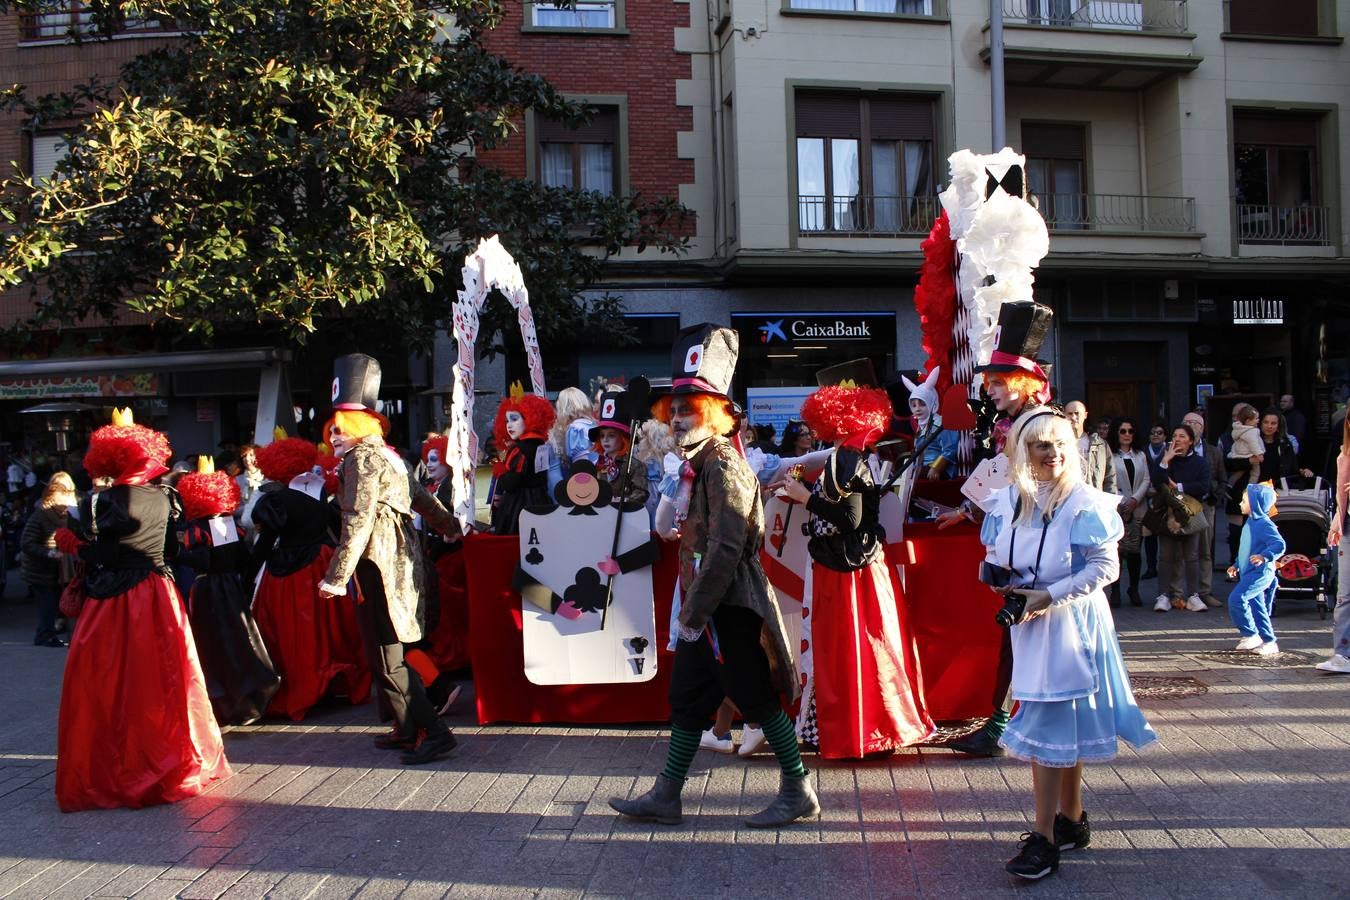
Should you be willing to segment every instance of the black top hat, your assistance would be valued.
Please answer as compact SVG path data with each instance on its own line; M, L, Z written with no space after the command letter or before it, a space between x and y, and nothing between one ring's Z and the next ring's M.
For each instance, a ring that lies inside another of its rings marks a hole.
M1036 360L1053 318L1053 310L1028 299L1004 302L999 310L998 322L995 331L995 347L989 363L975 368L975 372L1027 372L1045 378L1045 373Z
M738 357L739 341L735 331L708 322L681 329L676 338L672 354L672 394L691 394L704 393L724 397L728 397Z
M349 354L336 359L334 365L334 375L331 392L332 409L337 410L363 410L378 413L378 396L381 383L381 370L379 362L372 357L362 354Z
M816 372L818 387L841 386L867 388L877 388L877 379L872 361L868 358L859 358L824 368Z
M589 430L588 435L591 441L599 440L600 430L604 428L612 428L631 436L631 421L637 417L631 409L627 391L604 391L600 397L599 412L596 425Z

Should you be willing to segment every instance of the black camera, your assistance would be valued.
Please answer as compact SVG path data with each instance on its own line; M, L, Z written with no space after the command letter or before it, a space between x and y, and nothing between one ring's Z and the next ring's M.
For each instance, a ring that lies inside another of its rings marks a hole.
M1024 617L1027 600L1026 594L1015 591L1007 594L1004 606L995 613L995 621L1000 627L1008 628L1020 622Z

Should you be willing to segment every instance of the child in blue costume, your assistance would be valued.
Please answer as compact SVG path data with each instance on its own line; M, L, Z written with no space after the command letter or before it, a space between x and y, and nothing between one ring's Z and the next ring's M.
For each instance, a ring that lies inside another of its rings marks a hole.
M1238 565L1228 568L1228 575L1238 579L1229 596L1229 613L1242 637L1235 649L1242 651L1254 651L1265 657L1279 652L1270 618L1277 586L1275 563L1285 552L1287 546L1272 520L1275 514L1275 490L1266 484L1248 485L1239 506L1247 518L1242 530L1236 558Z

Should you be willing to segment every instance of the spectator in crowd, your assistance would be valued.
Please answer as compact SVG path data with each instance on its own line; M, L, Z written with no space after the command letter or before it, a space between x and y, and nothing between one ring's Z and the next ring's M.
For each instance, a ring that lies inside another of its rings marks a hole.
M1136 449L1140 432L1135 420L1129 417L1123 417L1116 420L1109 432L1109 443L1120 500L1118 507L1124 530L1117 549L1128 576L1127 595L1132 606L1142 606L1142 601L1138 589L1141 565L1142 522L1151 481L1148 461L1143 451ZM1109 598L1112 606L1120 606L1120 578L1114 584Z
M755 435L755 439L751 446L766 453L771 453L775 451L777 445L775 441L776 433L776 429L774 425L770 424L762 424L754 427Z
M1336 495L1334 515L1327 538L1327 545L1338 550L1338 572L1336 602L1334 610L1334 625L1332 655L1315 667L1319 670L1334 674L1350 674L1350 547L1343 538L1348 506L1350 505L1350 419L1342 416L1341 439L1335 462L1335 483Z
M1113 420L1109 417L1099 417L1096 423L1094 430L1103 442L1109 443L1109 439L1112 429Z
M779 457L794 457L804 455L812 450L814 443L814 436L805 422L798 420L792 420L786 424L776 452Z
M1151 470L1159 463L1167 446L1167 432L1163 422L1155 422L1149 429L1148 440L1143 449ZM1150 532L1143 539L1143 545L1145 568L1142 579L1156 578L1158 574L1157 568L1159 552L1158 537ZM1151 497L1154 492L1150 485L1149 493Z
M1314 474L1306 468L1300 468L1297 458L1297 452L1289 438L1283 414L1277 408L1268 408L1262 414L1260 422L1261 437L1266 451L1260 465L1258 482L1270 481L1278 485L1281 479L1304 477L1311 478Z
M241 471L236 475L235 479L241 494L240 509L244 506L261 486L265 479L257 463L256 453L258 449L257 445L250 443L243 446L239 452Z
M73 480L66 472L57 472L50 479L40 502L25 524L21 540L21 570L37 601L39 617L33 645L60 648L68 645L56 633L56 623L60 593L63 587L60 572L61 553L57 547L55 536L58 529L68 526L69 509L78 504Z
M1083 402L1075 400L1065 405L1064 413L1074 431L1081 460L1083 481L1090 486L1108 493L1117 493L1115 468L1112 463L1110 448L1095 430L1090 433L1085 432L1085 427L1088 417L1088 410Z
M1195 612L1205 612L1209 608L1199 596L1199 541L1204 522L1202 511L1198 511L1199 522L1195 523L1195 515L1187 522L1180 522L1169 516L1173 526L1158 534L1160 551L1161 573L1159 579L1160 592L1155 602L1154 611L1165 612L1170 608L1185 609ZM1211 492L1208 462L1195 453L1196 436L1191 426L1183 424L1174 429L1172 440L1153 472L1154 488L1159 493L1180 493L1193 498L1203 504Z
M1290 394L1283 394L1279 400L1279 407L1285 418L1288 434L1297 454L1306 438L1306 431L1307 419L1304 413L1296 408L1294 396Z
M550 442L556 455L561 461L564 468L569 467L571 463L583 459L595 462L598 456L589 437L589 430L595 426L594 409L591 402L580 388L568 387L559 392L555 405L556 417L550 432Z
M1205 420L1199 412L1189 412L1183 418L1183 424L1189 425L1197 435L1196 454L1204 458L1208 464L1212 486L1210 497L1204 501L1204 512L1208 528L1200 535L1199 550L1199 574L1200 596L1209 608L1217 608L1223 604L1213 595L1212 586L1214 571L1214 546L1218 507L1226 503L1226 481L1227 469L1225 459L1217 445L1207 442Z

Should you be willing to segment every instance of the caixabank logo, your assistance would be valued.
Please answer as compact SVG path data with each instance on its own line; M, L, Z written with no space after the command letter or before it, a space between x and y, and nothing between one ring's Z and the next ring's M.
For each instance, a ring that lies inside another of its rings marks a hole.
M766 344L776 341L787 343L799 340L853 341L870 340L872 336L871 324L865 319L821 318L780 319L776 321L767 321L759 326L760 342Z

